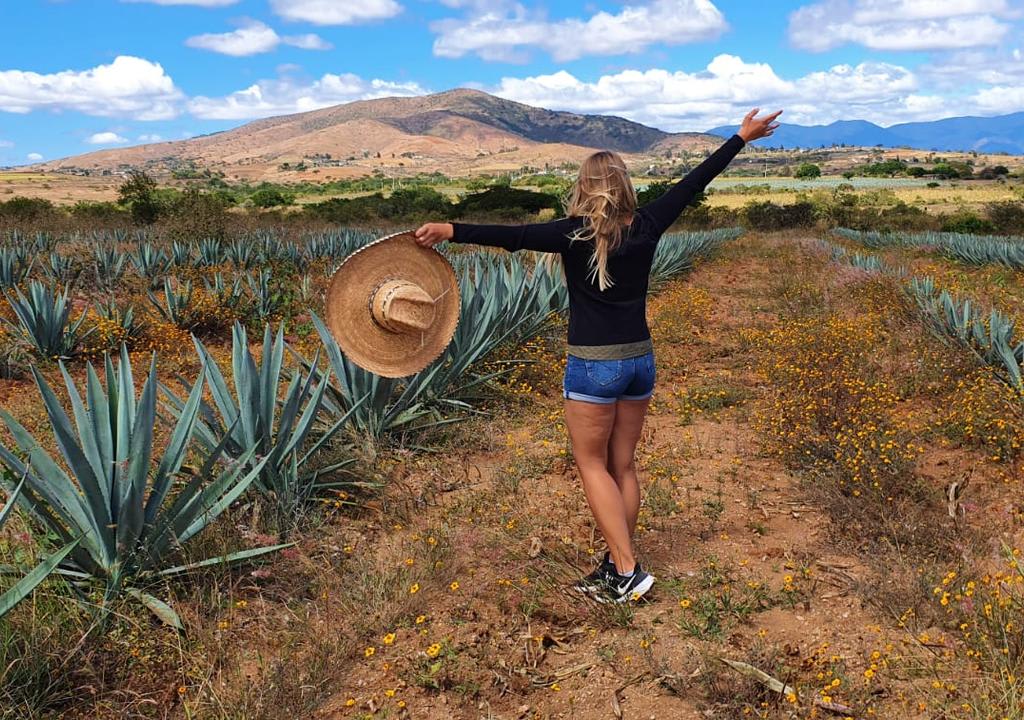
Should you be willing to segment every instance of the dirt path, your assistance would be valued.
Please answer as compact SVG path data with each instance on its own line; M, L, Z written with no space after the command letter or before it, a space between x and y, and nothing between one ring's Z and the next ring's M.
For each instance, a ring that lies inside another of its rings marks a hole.
M638 541L641 559L659 580L650 600L633 609L611 609L582 602L564 587L588 569L600 547L566 451L556 386L543 388L542 410L508 422L505 436L494 438L492 451L409 471L404 480L418 498L430 498L398 531L376 540L378 554L399 561L403 548L443 531L451 545L436 582L421 595L399 586L379 633L345 671L339 692L322 708L319 717L382 717L399 713L418 718L682 718L731 717L722 707L735 707L737 688L716 658L723 656L758 663L781 651L823 668L861 659L879 642L877 622L850 590L862 568L856 558L837 553L829 543L824 515L801 501L800 483L779 461L762 453L751 419L764 393L744 346L744 333L778 322L780 279L812 261L793 241L746 238L686 278L672 283L651 302L659 375L656 402L640 448L644 497Z

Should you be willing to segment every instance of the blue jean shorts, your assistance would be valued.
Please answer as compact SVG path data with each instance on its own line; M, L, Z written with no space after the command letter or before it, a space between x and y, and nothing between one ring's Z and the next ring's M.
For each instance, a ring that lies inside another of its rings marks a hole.
M655 365L653 352L644 355L622 360L590 360L568 355L563 384L563 395L566 399L603 404L610 404L620 400L645 400L652 396L655 384Z

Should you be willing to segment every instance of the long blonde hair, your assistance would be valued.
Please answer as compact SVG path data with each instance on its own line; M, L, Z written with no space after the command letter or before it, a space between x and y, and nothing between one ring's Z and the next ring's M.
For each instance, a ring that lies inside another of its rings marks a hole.
M637 205L637 198L625 164L617 152L601 151L588 156L581 165L578 178L570 190L566 203L567 213L570 217L584 217L584 226L573 235L573 241L593 241L594 248L590 263L592 281L596 276L598 287L603 291L615 284L608 271L608 258L621 244L625 227L631 221Z

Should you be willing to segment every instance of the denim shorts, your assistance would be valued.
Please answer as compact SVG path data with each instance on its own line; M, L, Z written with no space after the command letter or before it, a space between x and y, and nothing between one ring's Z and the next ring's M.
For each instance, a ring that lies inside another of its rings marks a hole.
M655 365L653 352L636 357L620 360L595 360L583 359L572 355L568 356L564 375L563 396L568 399L601 404L610 404L620 400L645 400L652 396L655 383Z

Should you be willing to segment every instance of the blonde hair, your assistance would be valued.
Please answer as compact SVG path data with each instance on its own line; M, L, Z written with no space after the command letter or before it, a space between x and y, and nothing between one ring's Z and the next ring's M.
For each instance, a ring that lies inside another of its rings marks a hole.
M608 271L608 258L621 244L625 227L631 221L637 205L637 198L624 162L618 154L610 151L601 151L588 156L581 165L578 177L570 191L566 202L567 214L571 217L583 217L586 223L571 237L575 241L590 241L595 244L590 263L591 271L589 277L592 281L596 277L598 287L603 291L615 284Z

